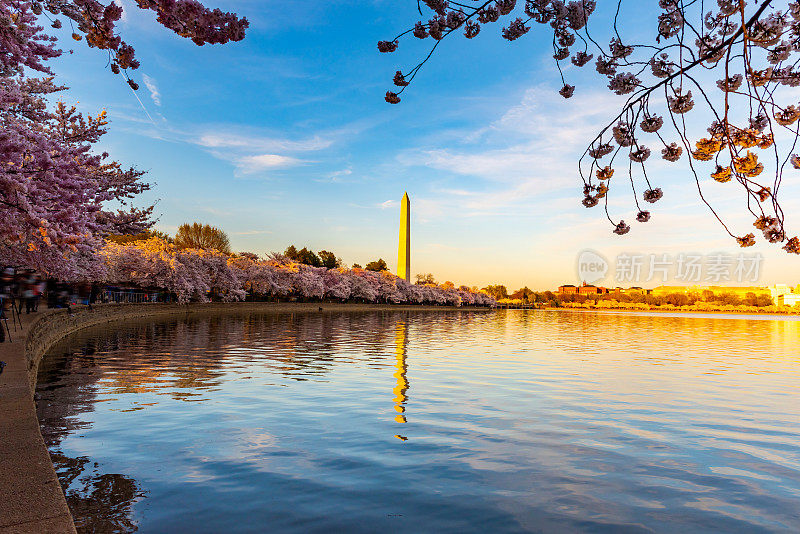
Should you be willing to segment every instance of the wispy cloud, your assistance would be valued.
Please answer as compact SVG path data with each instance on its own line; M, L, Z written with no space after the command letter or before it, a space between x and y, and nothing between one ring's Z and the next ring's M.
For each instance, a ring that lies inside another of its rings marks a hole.
M206 149L215 157L231 162L235 166L237 175L251 175L285 169L313 162L297 156L301 154L321 151L330 147L335 141L334 136L313 135L309 137L293 139L288 137L265 135L256 131L243 133L219 131L209 131L198 136L191 137L189 141Z
M161 95L157 86L156 80L149 76L143 73L143 81L150 94L152 100L156 106L161 106Z
M348 167L349 168L342 169L329 173L326 177L315 180L315 181L329 183L343 183L347 181L346 177L353 174L352 168Z
M391 199L393 200L387 200L379 204L380 209L390 209L395 207L399 205L399 201Z
M433 186L434 197L418 200L419 214L431 216L442 216L452 213L464 217L497 213L512 208L530 204L533 199L559 193L566 194L579 186L575 162L596 133L597 125L605 120L614 97L601 93L585 95L583 99L567 103L549 87L534 87L526 91L520 102L500 112L496 121L462 132L460 142L454 139L450 131L446 139L400 153L397 159L403 166L420 166L443 172L438 183Z
M232 163L244 174L250 174L265 171L290 167L303 163L301 160L292 157L275 154L261 154L257 155L245 156L231 158Z
M519 103L509 108L495 121L488 126L463 132L463 143L448 142L445 148L427 148L417 152L418 163L435 168L461 174L475 175L488 179L507 182L513 182L525 177L548 178L543 171L554 170L562 171L565 163L574 161L574 156L580 154L596 132L598 123L602 123L614 103L612 96L603 94L588 95L567 105L563 99L549 88L536 87L527 90ZM406 155L406 162L413 156L413 152Z
M241 176L285 169L303 164L316 164L308 176L318 182L341 183L354 172L350 166L333 171L330 166L330 156L337 145L341 145L364 130L373 126L372 122L359 120L331 129L320 129L317 125L301 123L280 131L237 124L182 124L168 123L162 118L161 123L145 120L132 114L115 110L115 118L135 124L134 129L129 125L123 125L128 131L154 139L177 143L193 145L204 150L215 158L231 163L234 167L234 175ZM155 80L148 77L145 82L153 97L154 102L159 103L160 94ZM304 156L311 153L320 153L319 157L311 158ZM151 127L140 127L150 121ZM335 165L343 164L340 157Z
M330 147L334 141L329 138L324 138L318 135L303 139L294 140L285 138L267 136L255 134L247 135L232 133L220 133L210 132L201 135L195 139L196 144L204 147L217 149L222 148L245 150L257 152L301 152L321 150Z
M264 235L269 234L273 234L273 232L269 230L249 230L247 231L231 232L231 235L242 236Z

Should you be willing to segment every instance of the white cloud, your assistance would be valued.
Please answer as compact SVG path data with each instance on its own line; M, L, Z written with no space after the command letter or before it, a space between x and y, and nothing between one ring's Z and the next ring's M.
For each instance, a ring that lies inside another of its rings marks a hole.
M121 22L126 25L129 21L129 9L133 9L130 5L126 0L117 0L119 5L123 8L121 15Z
M217 133L208 132L195 140L196 144L209 148L226 148L260 152L301 152L321 150L330 147L333 141L319 136L314 136L306 139L294 140L258 135L246 135L231 133Z
M384 210L387 209L393 208L399 205L399 202L396 200L387 200L379 204L379 207Z
M321 131L306 125L296 131L313 133L305 136L288 134L237 124L185 124L178 126L164 120L159 124L151 122L145 127L148 122L134 115L121 113L114 109L114 116L128 122L135 122L135 128L126 128L131 132L151 138L176 143L185 143L201 148L215 158L231 163L234 167L234 175L239 176L279 169L283 169L302 164L318 164L322 160L329 160L330 149L369 127L369 123L358 121L338 128ZM319 177L314 177L315 181L335 183L344 182L353 171L349 166L338 170L331 170ZM161 97L154 79L148 77L145 83L155 92L154 99ZM312 160L301 155L312 152L324 152L319 159ZM312 172L316 174L321 169L317 165Z
M143 78L144 83L150 94L152 100L157 106L161 106L161 95L158 89L156 80L145 74L144 73Z
M550 88L536 87L527 90L519 103L504 110L494 122L461 133L459 143L450 131L446 138L399 154L398 161L405 166L421 166L443 172L440 183L434 187L435 197L418 200L419 213L430 216L458 215L465 216L496 214L512 208L530 207L533 199L560 192L580 200L580 179L577 172L577 160L603 123L611 118L610 113L618 103L613 96L598 92L567 102ZM467 183L456 177L468 177ZM453 179L458 180L458 185L451 185Z
M285 168L297 165L303 162L298 159L286 156L275 154L260 154L233 158L231 160L240 172L246 174L250 174L263 171Z
M214 156L233 163L236 168L236 175L246 175L287 168L312 162L296 157L298 153L314 152L326 149L334 143L332 138L316 135L302 139L292 139L265 135L254 132L250 134L219 131L209 132L193 137L189 141L206 149Z
M343 169L332 172L327 175L326 179L317 180L317 181L333 183L342 183L346 181L345 178L348 176L352 175L352 168L348 167L348 168Z

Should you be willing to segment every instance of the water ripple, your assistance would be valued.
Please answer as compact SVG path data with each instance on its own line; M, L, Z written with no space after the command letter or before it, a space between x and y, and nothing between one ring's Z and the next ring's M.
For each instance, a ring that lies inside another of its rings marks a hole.
M496 313L440 312L307 313L192 319L97 327L69 337L51 350L40 368L37 405L43 433L80 532L264 532L403 532L800 532L800 321L716 316L509 311Z

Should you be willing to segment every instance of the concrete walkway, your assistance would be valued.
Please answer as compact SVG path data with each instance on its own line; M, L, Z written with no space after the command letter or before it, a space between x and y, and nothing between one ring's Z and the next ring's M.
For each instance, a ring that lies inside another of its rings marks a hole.
M15 333L10 318L8 324L13 342L0 343L0 360L8 363L0 377L0 534L21 533L75 533L75 527L47 449L41 435L31 388L28 363L25 347L30 328L44 312L22 316L22 330L18 325Z

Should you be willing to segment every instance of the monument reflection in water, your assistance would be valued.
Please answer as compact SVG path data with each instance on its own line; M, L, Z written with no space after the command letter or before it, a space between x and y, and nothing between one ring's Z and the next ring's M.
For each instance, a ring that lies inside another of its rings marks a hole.
M405 408L407 400L407 392L409 388L409 383L407 375L408 369L406 361L407 355L408 333L408 326L406 322L401 320L396 323L396 337L395 341L396 349L396 370L394 374L397 384L393 390L394 396L395 408L398 414L394 419L399 423L406 423ZM399 434L395 437L405 441L407 437Z
M82 331L53 348L40 369L37 403L42 430L80 532L358 531L611 531L642 532L707 531L800 532L800 321L716 317L511 311L492 313L314 313L209 318L110 326Z

